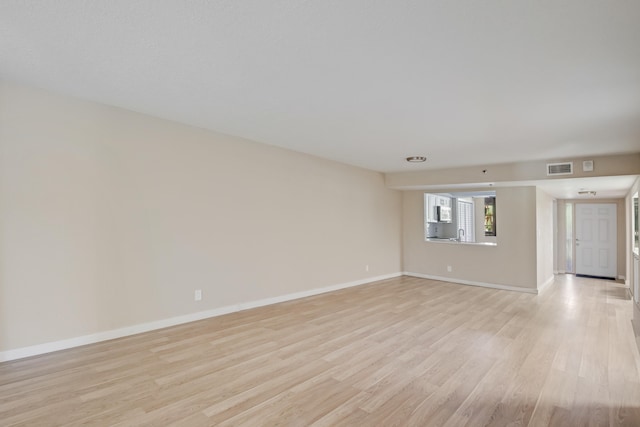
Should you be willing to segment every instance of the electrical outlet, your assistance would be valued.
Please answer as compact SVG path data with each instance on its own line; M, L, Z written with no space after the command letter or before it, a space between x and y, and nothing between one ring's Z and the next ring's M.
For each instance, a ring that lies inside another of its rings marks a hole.
M202 300L202 290L195 290L194 295L194 301L198 301Z
M369 267L368 263L365 267L365 271L368 272L369 271Z
M450 272L452 272L452 266L450 265L447 266L447 271Z

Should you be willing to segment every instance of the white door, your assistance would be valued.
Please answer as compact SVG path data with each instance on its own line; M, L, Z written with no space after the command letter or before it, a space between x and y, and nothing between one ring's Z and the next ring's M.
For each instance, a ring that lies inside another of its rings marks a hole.
M617 270L616 247L617 226L616 221L616 204L586 204L576 203L576 274L600 277L615 278Z

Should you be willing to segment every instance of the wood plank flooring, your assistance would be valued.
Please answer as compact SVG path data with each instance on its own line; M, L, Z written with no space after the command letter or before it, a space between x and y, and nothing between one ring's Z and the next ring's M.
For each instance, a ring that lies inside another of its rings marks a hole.
M407 277L384 281L51 354L0 364L0 425L199 426L431 426L562 426L613 425L640 426L640 358L631 327L632 305L623 286L609 281L561 276L538 296Z

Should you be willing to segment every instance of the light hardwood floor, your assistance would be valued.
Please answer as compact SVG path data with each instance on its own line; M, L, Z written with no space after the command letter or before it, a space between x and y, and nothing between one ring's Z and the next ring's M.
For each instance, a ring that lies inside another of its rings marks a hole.
M558 275L555 282L538 296L404 277L256 309L66 351L0 364L0 425L58 425L301 426L436 426L526 425L535 426L640 425L640 360L630 322L632 307L625 288L612 282Z

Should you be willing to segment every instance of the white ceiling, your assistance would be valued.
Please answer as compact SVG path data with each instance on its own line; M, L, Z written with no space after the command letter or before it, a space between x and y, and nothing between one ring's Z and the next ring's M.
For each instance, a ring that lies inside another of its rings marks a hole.
M515 186L537 186L555 199L616 199L625 197L636 180L637 176L608 176L606 177L594 177L528 181L485 183L473 183L457 185L449 185L445 187L448 193L454 192L459 195L482 195L495 194L495 188ZM412 186L413 191L417 189L442 193L442 185ZM596 191L596 195L579 195L578 191ZM487 188L480 191L479 188Z
M561 1L447 0L316 1L288 0L164 0L56 1L6 0L0 1L0 78L11 80L300 151L378 171L397 171L598 155L640 151L640 1L565 0ZM427 155L427 164L406 164L404 156Z
M554 180L538 181L530 184L526 182L520 182L516 185L535 185L554 197L560 199L580 199L601 198L624 198L627 194L635 181L636 176L611 176L609 177L596 177ZM580 195L578 191L596 191L596 196L586 195Z
M609 176L607 177L597 177L575 178L531 181L506 182L496 183L495 186L515 186L532 185L538 187L553 197L559 199L588 199L623 198L626 196L636 180L636 176ZM580 195L579 191L595 191L596 195Z
M548 194L557 199L593 199L625 198L638 176L632 175L622 175L621 176L587 177L545 180L486 182L478 182L461 184L437 185L420 185L397 187L392 188L403 190L422 190L431 191L436 193L453 191L458 192L469 192L476 193L484 191L492 191L499 187L524 186L534 186L538 187ZM579 191L596 191L596 196L587 194L581 195Z

